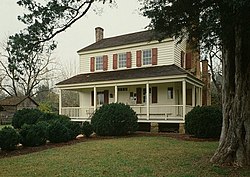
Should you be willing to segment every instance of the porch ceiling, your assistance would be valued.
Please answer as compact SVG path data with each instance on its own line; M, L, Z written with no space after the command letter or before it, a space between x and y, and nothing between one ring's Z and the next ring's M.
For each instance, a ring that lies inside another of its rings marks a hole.
M163 65L165 66L160 66L146 67L131 69L121 70L102 72L93 73L81 74L77 75L56 84L58 87L63 86L88 83L88 84L98 82L114 81L132 79L141 79L157 77L172 76L177 76L186 75L191 78L193 79L202 82L196 78L191 74L183 69L175 65Z

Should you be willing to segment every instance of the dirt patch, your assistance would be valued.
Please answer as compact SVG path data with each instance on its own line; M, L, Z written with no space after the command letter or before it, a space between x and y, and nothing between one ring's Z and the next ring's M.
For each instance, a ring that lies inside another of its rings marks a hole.
M33 147L21 147L16 150L12 151L1 151L0 149L0 158L10 157L15 156L23 155L27 154L41 151L53 148L59 147L68 146L78 143L89 141L94 141L108 139L121 138L119 137L112 136L108 137L103 137L94 135L90 138L84 138L72 140L68 142L64 143L47 143L47 144L43 146ZM203 139L195 138L189 135L174 133L159 133L141 132L137 132L134 134L120 137L122 138L139 137L148 136L155 137L153 136L169 137L174 138L179 140L188 141L194 141L198 142L209 141L218 141L218 139Z

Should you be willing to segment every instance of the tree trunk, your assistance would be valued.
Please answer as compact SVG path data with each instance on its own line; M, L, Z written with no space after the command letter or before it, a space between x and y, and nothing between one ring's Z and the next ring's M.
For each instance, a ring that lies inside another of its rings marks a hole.
M233 31L233 36L231 41L227 42L223 49L224 56L223 57L223 87L222 91L223 97L222 99L223 103L223 124L222 131L220 139L219 146L214 155L211 159L211 162L220 164L224 163L228 163L240 166L250 165L250 57L248 53L250 50L250 36L249 32L244 29L241 24L237 24Z

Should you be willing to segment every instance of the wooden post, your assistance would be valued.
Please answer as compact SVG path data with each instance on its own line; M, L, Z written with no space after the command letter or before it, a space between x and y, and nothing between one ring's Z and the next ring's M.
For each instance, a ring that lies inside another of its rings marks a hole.
M96 86L94 86L94 112L96 110L97 106L97 93Z
M115 103L119 102L118 101L118 88L116 84L115 86Z
M149 83L147 83L146 86L146 100L147 114L147 120L149 120L150 110L149 105L150 107L150 103L149 92Z
M183 80L182 83L182 89L183 103L183 120L185 120L186 108L186 80Z

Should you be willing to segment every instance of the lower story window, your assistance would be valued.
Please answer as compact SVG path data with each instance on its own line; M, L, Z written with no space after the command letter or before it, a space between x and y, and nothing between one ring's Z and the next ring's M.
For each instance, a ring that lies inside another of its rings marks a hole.
M97 104L99 105L103 105L104 103L104 93L102 92L98 92L97 95Z
M173 99L173 87L169 87L167 92L168 96L168 99Z

